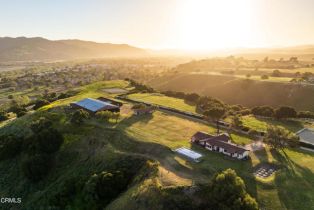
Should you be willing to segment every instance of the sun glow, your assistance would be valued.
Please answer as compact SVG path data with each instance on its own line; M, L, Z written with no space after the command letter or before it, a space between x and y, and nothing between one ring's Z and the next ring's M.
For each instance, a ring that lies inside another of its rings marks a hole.
M237 47L255 45L252 43L254 31L251 23L252 19L252 5L250 0L185 0L180 11L180 25L179 23L180 36L178 41L181 47L187 49L216 49L229 47Z

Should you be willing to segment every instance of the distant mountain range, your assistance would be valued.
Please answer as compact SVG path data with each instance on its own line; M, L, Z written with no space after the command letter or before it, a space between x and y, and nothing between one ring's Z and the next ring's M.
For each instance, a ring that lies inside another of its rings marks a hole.
M54 41L39 37L30 38L22 37L13 38L9 37L0 37L0 62L9 61L46 61L67 60L80 59L97 58L120 57L132 57L155 56L178 56L200 58L204 57L227 56L232 55L245 57L251 59L261 59L267 56L271 58L288 58L291 56L296 56L303 60L314 60L314 45L307 45L291 47L275 48L246 48L230 49L207 52L203 51L166 50L152 50L139 48L125 44L100 43L89 41L84 41L75 39L71 40L58 40Z
M125 44L98 43L94 42L78 40L60 40L54 41L46 39L39 37L32 38L20 37L14 38L6 37L0 38L0 61L42 61L79 59L88 58L118 57L132 57L143 56L147 55L146 50L138 48Z

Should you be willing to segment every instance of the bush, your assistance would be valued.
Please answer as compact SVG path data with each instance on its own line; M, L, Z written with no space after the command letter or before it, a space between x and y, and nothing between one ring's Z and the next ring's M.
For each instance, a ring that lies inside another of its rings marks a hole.
M40 131L35 137L35 147L40 151L46 153L53 153L59 150L64 140L64 139L61 133L55 129L51 128L50 128Z
M186 94L184 99L187 101L195 103L197 103L197 102L200 97L199 95L195 93L190 93L192 94Z
M45 176L47 175L52 165L52 158L50 155L44 154L36 154L33 156L26 156L26 157L22 162L22 171L25 177L32 181L36 182L40 180Z
M275 112L273 108L269 106L258 106L253 108L252 108L251 112L253 112L251 113L258 116L273 117Z
M297 113L295 109L291 107L285 106L283 106L275 110L275 114L276 118L280 119L285 118L293 118L297 116Z
M80 124L90 117L89 113L84 110L80 109L76 111L75 111L72 116L71 118L71 122L75 124Z
M243 116L251 114L251 110L249 109L244 109L239 112L239 114L241 114Z
M273 77L280 77L282 75L280 71L278 70L274 70L272 74Z
M309 118L314 119L314 113L309 111L300 111L297 115L298 118Z
M262 75L261 78L262 79L264 80L269 79L269 76L267 75Z
M101 112L97 112L96 115L97 118L100 119L107 121L111 120L109 119L113 117L113 113L109 111L99 111Z
M92 175L86 183L84 189L85 199L89 204L94 205L97 209L97 207L100 208L105 206L112 200L117 197L120 193L126 189L129 180L119 171L107 172L105 171L98 174L96 174Z
M32 122L30 126L31 130L35 133L37 133L44 129L50 128L52 125L52 121L49 120L44 117L41 117L37 120Z
M9 110L10 111L16 113L17 116L19 117L25 115L27 111L24 107L18 105L14 105L10 107Z
M250 196L246 191L246 188L243 180L237 175L235 171L231 169L227 169L221 173L214 176L208 186L202 186L203 200L205 203L202 209L236 209L255 210L259 210L258 205L255 199Z
M132 109L144 109L148 107L144 104L142 103L141 103L137 104L136 104L132 106Z
M21 151L22 139L11 135L9 136L1 136L0 139L0 160L2 160L12 158L19 154Z
M21 111L16 112L16 116L19 117L25 116L24 115L28 112L24 110L19 110Z
M40 99L36 101L34 106L33 109L35 110L39 109L39 108L49 104L49 101L48 101L44 99Z
M0 111L0 121L4 121L8 119L8 115L5 111L1 110Z

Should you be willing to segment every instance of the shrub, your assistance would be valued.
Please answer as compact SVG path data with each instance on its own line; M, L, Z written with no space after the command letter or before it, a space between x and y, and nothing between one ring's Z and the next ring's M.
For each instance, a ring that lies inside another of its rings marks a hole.
M113 113L109 111L103 111L96 113L96 117L99 119L106 120L104 121L109 121L111 117L112 118L113 117Z
M282 75L280 71L278 70L274 70L272 74L273 77L280 77Z
M1 110L0 111L0 121L4 121L8 119L8 115L5 111Z
M40 99L36 101L34 106L33 109L35 110L39 109L39 108L49 104L49 101L48 101L44 99Z
M285 106L283 106L275 110L275 114L276 118L280 119L285 118L293 118L297 116L297 113L295 109L291 107Z
M258 205L255 199L250 196L246 191L246 188L243 180L237 175L235 171L231 169L227 169L221 173L214 176L208 186L202 186L202 193L204 198L203 200L205 203L202 209L239 209L254 210L258 210Z
M0 139L0 160L2 160L12 158L19 154L21 151L22 139L11 135L7 136L1 136Z
M64 139L61 133L55 129L51 128L47 128L49 129L44 129L38 133L35 137L35 144L37 149L42 152L47 153L53 153L59 150L64 140Z
M251 114L251 110L249 109L244 109L239 112L239 113L243 116Z
M32 122L30 126L31 130L35 133L37 133L44 129L50 128L52 125L52 121L49 120L44 117L41 117L37 120Z
M269 76L267 75L262 75L261 78L262 79L264 80L269 79Z
M22 171L25 177L32 181L36 182L42 179L43 177L47 175L52 165L52 158L50 155L44 154L36 154L32 156L26 156L22 162Z
M99 208L99 207L103 207L116 197L125 189L126 189L128 183L128 179L119 171L107 172L105 171L98 174L95 174L90 177L86 183L84 189L85 198L87 202Z
M132 109L144 109L148 107L144 104L142 103L141 103L137 104L136 104L132 106Z
M300 111L297 115L298 118L309 118L314 119L314 113L309 111Z
M19 110L21 111L16 112L16 116L19 117L25 116L24 115L28 112L24 110Z
M195 93L190 93L192 94L186 94L184 99L187 101L195 103L197 103L197 102L200 97L199 95Z
M10 107L9 110L10 111L16 113L16 114L19 118L19 116L24 116L22 115L26 114L27 110L23 107L18 105L14 105Z
M80 109L78 110L76 110L73 114L71 118L71 122L75 124L80 124L90 117L89 113L84 110Z
M273 108L269 106L258 106L253 108L252 108L251 112L253 112L251 113L258 116L273 117L275 112Z

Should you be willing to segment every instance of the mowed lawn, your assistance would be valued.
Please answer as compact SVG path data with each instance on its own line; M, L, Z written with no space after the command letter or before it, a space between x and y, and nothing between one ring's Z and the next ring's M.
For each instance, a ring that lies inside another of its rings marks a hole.
M157 111L152 114L154 115L137 116L133 116L125 119L118 125L120 129L124 129L128 134L137 138L145 141L149 141L165 145L173 149L179 146L185 146L190 147L189 141L192 135L198 131L204 131L216 135L216 128L214 127L190 120L174 115ZM244 143L250 143L251 139L245 136L236 134L231 134L234 142L239 144Z
M254 129L260 131L266 131L268 126L270 125L274 125L283 127L292 132L296 132L301 129L305 126L311 126L304 123L306 122L290 120L282 120L268 119L258 118L252 115L247 115L249 116L243 116L242 119L243 125L252 129Z
M195 113L196 111L195 112L196 107L193 105L187 104L183 99L179 99L166 96L161 94L155 93L135 93L137 94L132 94L128 95L128 98L139 101L165 106L181 110Z

